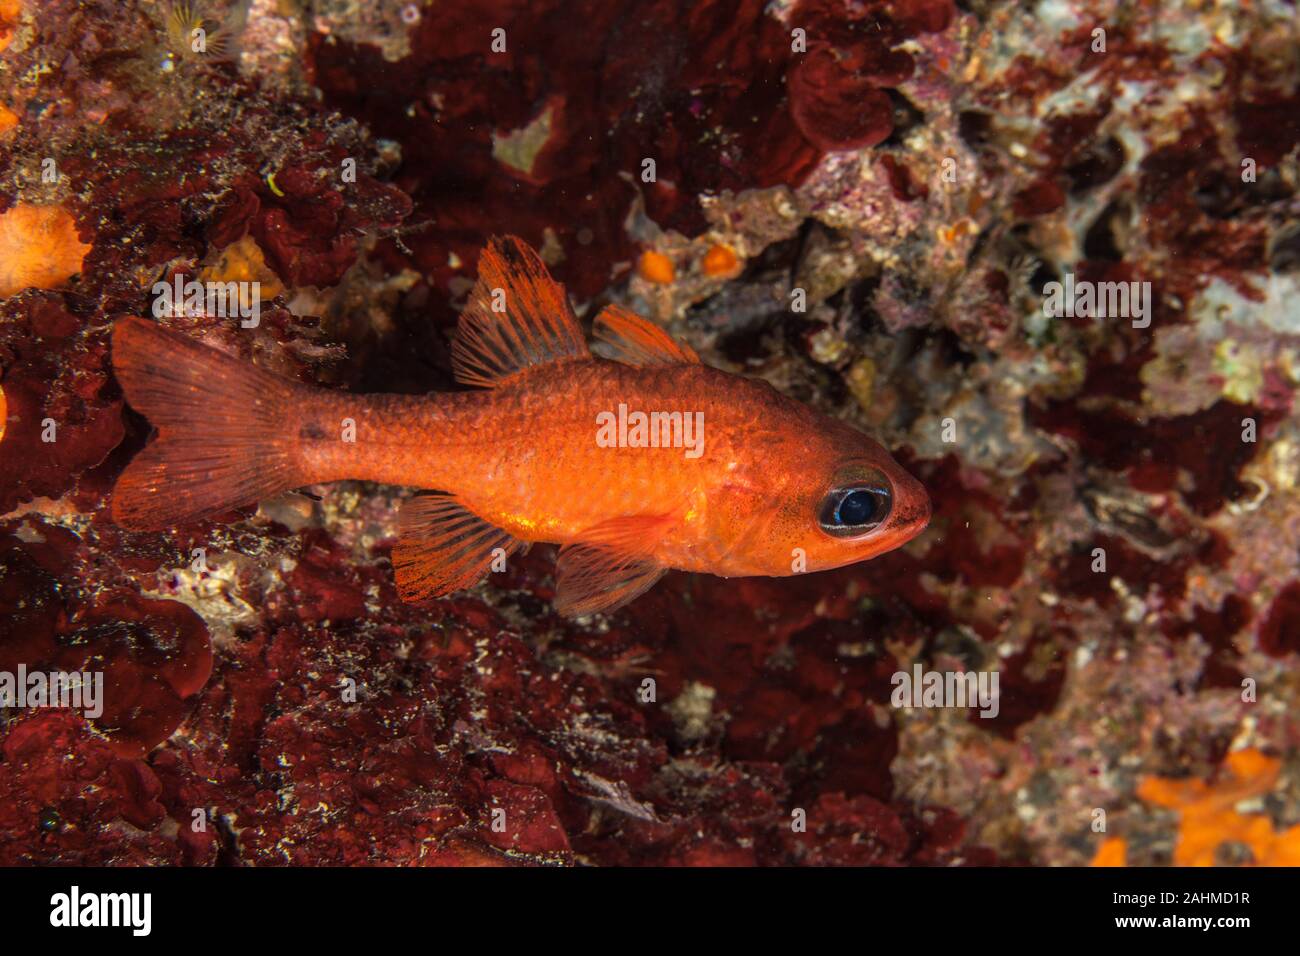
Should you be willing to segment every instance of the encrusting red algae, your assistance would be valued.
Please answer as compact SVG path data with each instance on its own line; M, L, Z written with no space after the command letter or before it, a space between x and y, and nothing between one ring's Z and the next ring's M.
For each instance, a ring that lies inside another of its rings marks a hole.
M159 428L159 438L136 458L117 483L112 514L125 527L151 531L205 517L302 485L353 478L437 490L406 505L393 561L401 597L415 602L470 586L506 555L531 542L560 543L556 607L571 615L614 609L649 589L668 568L730 576L783 576L844 566L896 548L926 528L931 509L926 491L873 439L776 392L770 385L713 369L652 323L619 306L606 307L595 319L595 332L616 361L593 356L564 294L533 250L512 237L489 245L452 354L457 380L486 390L430 396L340 394L291 382L140 319L122 320L114 329L113 364L129 401Z

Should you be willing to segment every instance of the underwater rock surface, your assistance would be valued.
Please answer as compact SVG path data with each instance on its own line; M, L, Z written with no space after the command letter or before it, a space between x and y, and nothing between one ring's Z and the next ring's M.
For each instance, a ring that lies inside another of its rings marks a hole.
M6 706L0 726L0 864L1187 864L1296 863L1300 842L1300 449L1300 64L1293 4L1052 2L641 0L503 2L0 0L0 671L102 671L104 712ZM621 612L571 621L554 614L554 548L537 546L473 589L418 608L398 600L389 559L406 490L352 482L319 486L164 534L123 531L107 511L112 485L150 430L125 403L108 361L113 320L154 314L158 281L259 282L259 324L184 307L158 319L303 383L414 394L452 389L449 340L487 238L510 233L537 246L585 319L613 301L653 317L715 366L754 377L879 437L925 485L935 506L931 528L903 549L843 570L776 580L673 574ZM926 671L998 674L997 711L894 705L896 674Z

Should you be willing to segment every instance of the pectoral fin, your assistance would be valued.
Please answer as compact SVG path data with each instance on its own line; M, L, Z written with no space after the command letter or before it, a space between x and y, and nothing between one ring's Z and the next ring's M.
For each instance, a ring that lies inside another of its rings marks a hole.
M404 505L399 520L400 528L399 539L391 554L398 592L404 601L419 602L469 587L489 571L494 560L504 558L519 548L521 543L506 532L475 515L449 495L435 493L416 497Z
M563 546L558 559L556 608L561 614L572 616L611 611L633 600L654 585L667 569L653 557L653 549L671 524L670 516L624 516L606 521L584 533L582 542Z

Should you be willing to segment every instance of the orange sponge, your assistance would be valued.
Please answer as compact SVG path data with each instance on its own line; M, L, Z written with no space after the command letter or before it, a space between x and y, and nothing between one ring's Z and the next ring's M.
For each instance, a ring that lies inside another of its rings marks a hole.
M56 288L80 271L84 258L90 247L80 241L72 216L62 207L19 204L0 215L0 297L7 297L28 288Z

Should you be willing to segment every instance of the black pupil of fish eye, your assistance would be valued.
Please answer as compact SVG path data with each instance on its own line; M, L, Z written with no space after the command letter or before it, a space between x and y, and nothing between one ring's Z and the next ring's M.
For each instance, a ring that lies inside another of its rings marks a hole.
M848 526L859 526L867 524L873 520L879 508L880 502L876 492L864 489L859 489L850 492L842 500L837 511L837 516L840 524Z

